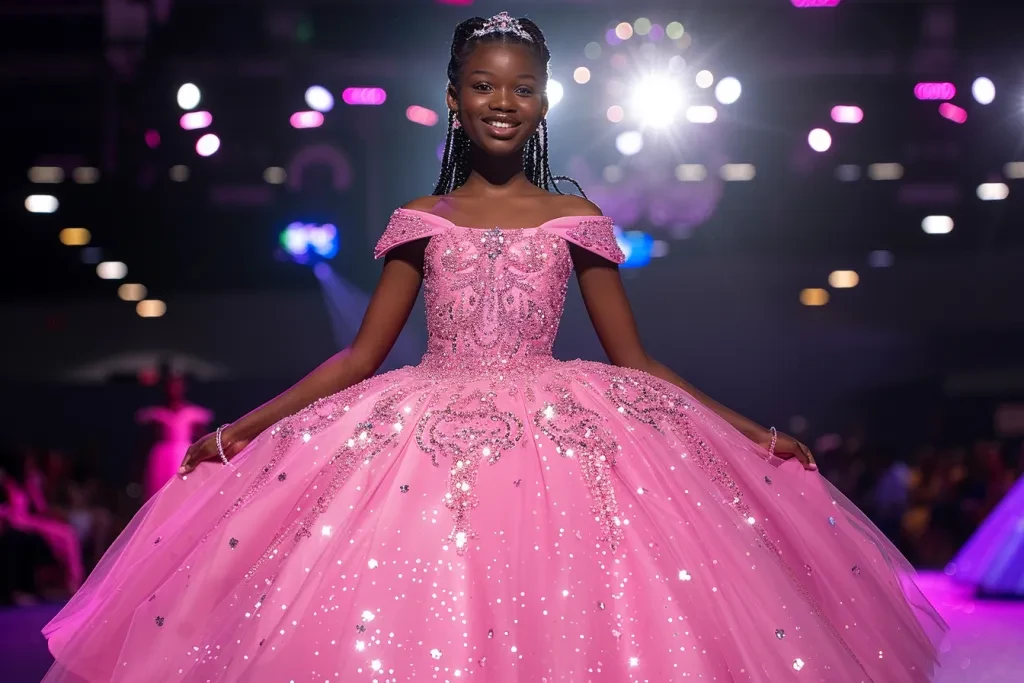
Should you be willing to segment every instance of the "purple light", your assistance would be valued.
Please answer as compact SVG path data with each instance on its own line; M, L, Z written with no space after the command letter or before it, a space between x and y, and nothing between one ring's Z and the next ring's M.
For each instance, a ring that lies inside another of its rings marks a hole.
M855 124L860 123L863 119L863 111L860 107L849 105L837 105L831 109L831 116L833 120L838 123L851 124Z
M653 24L648 34L649 40L656 42L661 40L665 35L665 29L659 24Z
M322 113L317 111L300 111L291 115L290 120L292 127L297 129L316 128L321 126L324 121L324 117Z
M956 96L956 88L952 83L946 82L921 82L916 85L914 89L915 97L920 100L949 100Z
M196 144L196 150L199 155L205 157L209 157L218 151L221 145L221 141L217 135L211 133L201 136Z
M342 94L343 101L347 104L355 106L378 106L383 104L386 100L386 93L383 88L373 87L355 87L345 89Z
M964 124L967 120L967 112L962 108L948 102L945 102L939 105L939 111L940 115L949 120L959 124Z
M161 137L158 131L151 129L146 131L144 140L147 146L152 149L155 149L159 147L161 143Z
M605 38L607 43L610 45L617 45L622 43L622 41L617 35L614 28L607 30Z
M840 0L791 0L791 4L795 7L800 8L834 7L840 4Z
M206 128L211 125L213 119L211 114L206 111L194 111L183 114L180 120L180 125L185 130L194 130Z
M407 107L406 114L407 119L415 123L426 126L433 126L437 124L439 118L437 113L427 108L415 105Z

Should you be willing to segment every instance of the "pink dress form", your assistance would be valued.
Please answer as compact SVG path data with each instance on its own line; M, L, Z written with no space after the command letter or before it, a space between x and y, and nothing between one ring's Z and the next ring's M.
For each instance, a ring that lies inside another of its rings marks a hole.
M769 455L677 387L639 371L592 362L555 360L551 354L572 268L569 243L621 262L608 218L566 217L526 230L473 230L418 211L398 210L377 246L378 257L400 243L426 238L425 285L429 342L421 364L373 377L285 419L256 439L228 466L209 464L164 488L135 518L76 598L44 629L56 662L46 681L353 682L619 683L649 681L916 683L930 680L944 624L912 582L912 569L874 526L819 475Z
M204 408L188 404L184 404L177 408L158 406L146 408L139 411L137 421L141 423L156 422L160 428L160 439L152 446L147 463L144 485L144 492L147 499L151 497L176 475L186 451L194 440L196 427L208 424L212 419L212 413Z

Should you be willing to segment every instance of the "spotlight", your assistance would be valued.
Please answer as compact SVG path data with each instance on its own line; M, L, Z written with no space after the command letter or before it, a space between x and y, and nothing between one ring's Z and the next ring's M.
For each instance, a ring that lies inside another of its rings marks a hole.
M635 115L644 125L654 127L663 128L672 124L683 107L684 101L684 94L682 88L677 80L664 75L651 75L642 79L635 87L632 99L632 107Z
M558 80L550 79L547 86L547 92L549 108L554 108L558 103L562 101L564 94L564 87Z
M338 252L340 244L337 227L332 224L313 224L298 222L293 222L280 234L280 243L287 254L297 263L305 264L333 258Z

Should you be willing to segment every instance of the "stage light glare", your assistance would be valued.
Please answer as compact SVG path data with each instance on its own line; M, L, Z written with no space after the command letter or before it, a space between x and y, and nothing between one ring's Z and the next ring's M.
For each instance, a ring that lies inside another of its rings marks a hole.
M564 86L558 81L554 79L550 79L547 86L547 92L549 108L553 108L562 101L564 94Z
M636 85L633 92L631 104L635 117L641 121L643 125L658 128L668 127L673 123L683 107L685 99L682 87L678 81L665 75L656 74L644 77Z
M696 85L701 88L704 89L711 87L714 82L714 75L708 70L701 70L696 74L695 79Z

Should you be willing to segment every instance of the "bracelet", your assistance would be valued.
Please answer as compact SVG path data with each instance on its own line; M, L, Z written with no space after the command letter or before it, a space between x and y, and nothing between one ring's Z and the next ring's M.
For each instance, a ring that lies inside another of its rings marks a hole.
M777 442L778 434L777 429L773 426L769 428L772 435L771 441L768 450L770 456L774 456Z
M229 461L225 454L222 442L222 434L225 428L229 426L229 424L224 424L217 428L215 435L215 439L219 457L224 465L228 465Z

